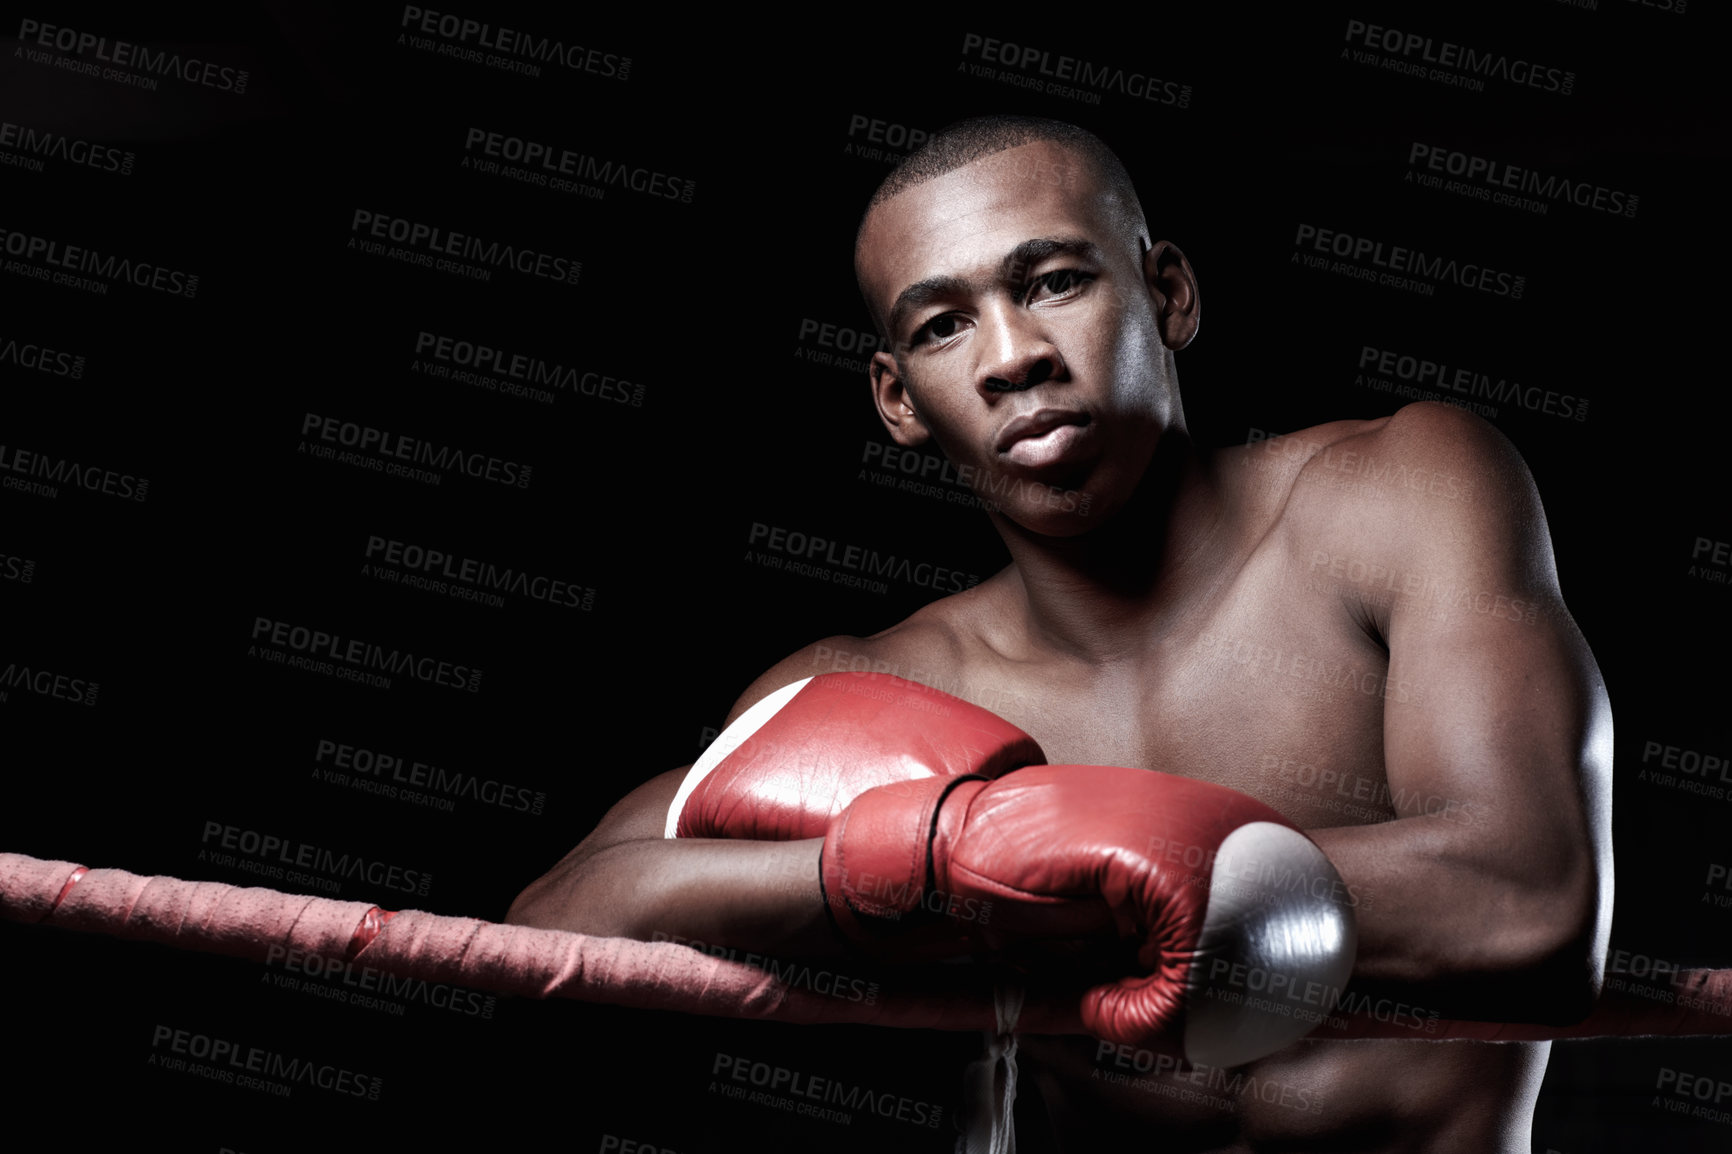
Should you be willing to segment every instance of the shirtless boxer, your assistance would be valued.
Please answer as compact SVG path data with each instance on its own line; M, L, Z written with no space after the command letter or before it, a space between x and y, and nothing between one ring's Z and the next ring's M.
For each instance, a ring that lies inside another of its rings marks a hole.
M870 368L877 410L898 445L935 446L971 473L1013 560L1001 573L870 638L832 637L788 657L747 688L728 720L785 684L865 664L980 702L1034 737L1052 763L1139 767L1221 784L1268 803L1313 837L1353 894L1359 943L1350 1004L1403 1007L1421 1040L1426 1017L1565 1023L1583 1017L1598 991L1611 913L1610 711L1596 663L1561 600L1544 514L1528 470L1503 436L1453 407L1417 403L1381 420L1332 422L1267 442L1208 451L1189 439L1173 365L1201 320L1197 280L1177 247L1151 238L1128 177L1099 143L1067 125L998 119L948 129L887 179L862 224L856 256L860 286L889 343ZM1104 1051L1093 1038L1023 1038L1023 1076L1037 1079L1065 1149L1256 1150L1526 1151L1549 1043L1303 1041L1223 1077ZM509 920L631 938L661 931L784 954L829 955L842 948L817 896L822 839L778 842L664 839L663 826L684 769L637 788L568 856L515 902Z

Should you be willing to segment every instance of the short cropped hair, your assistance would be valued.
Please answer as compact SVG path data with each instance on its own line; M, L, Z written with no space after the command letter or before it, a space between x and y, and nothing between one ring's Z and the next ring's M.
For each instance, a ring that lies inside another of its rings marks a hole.
M1096 135L1075 125L1056 120L1012 115L994 115L961 120L938 131L921 147L900 162L878 187L867 207L867 212L899 193L989 155L1026 144L1045 141L1065 146L1091 162L1109 189L1142 212L1130 176L1115 153Z
M1061 145L1091 164L1106 189L1114 195L1126 215L1125 226L1139 234L1147 232L1144 213L1131 178L1117 155L1096 135L1068 122L1016 115L990 115L957 121L934 134L924 145L902 160L877 188L862 215L855 238L856 270L868 218L877 206L907 190L987 156L1029 143L1048 142ZM868 298L867 305L881 329L883 324Z

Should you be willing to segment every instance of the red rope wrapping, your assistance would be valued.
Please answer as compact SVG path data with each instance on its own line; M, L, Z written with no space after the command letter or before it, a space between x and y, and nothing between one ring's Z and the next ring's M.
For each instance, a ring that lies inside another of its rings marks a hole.
M58 908L75 885L89 872L88 867L80 866L70 874L55 900L52 908Z
M374 906L366 912L355 930L344 956L345 961L351 961L376 938L388 921L396 916L394 912L384 911Z
M870 1002L823 995L797 975L790 982L764 970L672 943L650 943L488 923L415 911L389 912L361 903L100 869L0 853L0 917L259 960L277 960L291 950L354 961L386 972L483 990L541 998L556 997L716 1016L951 1030L994 1030L995 1012L990 977L978 967L922 967L899 975L874 972L878 993ZM1386 1014L1378 1005L1358 1007L1344 1028L1323 1023L1311 1038L1393 1038L1519 1041L1603 1036L1732 1035L1732 969L1674 972L1664 986L1607 988L1591 1017L1574 1027L1432 1020L1406 1007ZM1076 995L1030 993L1017 1029L1029 1033L1081 1033Z
M476 989L541 998L555 997L716 1016L970 1031L994 1028L996 1018L990 977L974 967L942 967L900 977L860 973L880 981L870 1001L818 993L810 976L827 963L780 969L788 980L759 968L673 943L649 943L498 924L412 911L391 913L360 903L101 869L89 870L75 886L68 877L83 866L0 853L0 917L264 961L279 959L292 951L350 960L382 971ZM1072 999L1030 1000L1021 1027L1035 1033L1078 1033Z

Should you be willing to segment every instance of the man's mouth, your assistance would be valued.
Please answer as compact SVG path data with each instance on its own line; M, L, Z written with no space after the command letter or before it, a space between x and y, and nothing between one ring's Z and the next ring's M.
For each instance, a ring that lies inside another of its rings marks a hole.
M1033 413L1013 419L1000 433L994 447L1013 462L1025 467L1036 468L1053 464L1063 460L1074 446L1085 437L1091 418L1088 413L1074 410L1043 408Z

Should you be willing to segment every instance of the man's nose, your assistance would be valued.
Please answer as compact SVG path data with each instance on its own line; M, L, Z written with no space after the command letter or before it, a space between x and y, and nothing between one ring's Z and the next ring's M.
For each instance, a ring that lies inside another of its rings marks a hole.
M981 363L978 368L977 387L984 394L1024 391L1060 375L1064 366L1060 352L1044 332L1036 319L1025 310L1008 302L987 312L982 318L985 340Z

